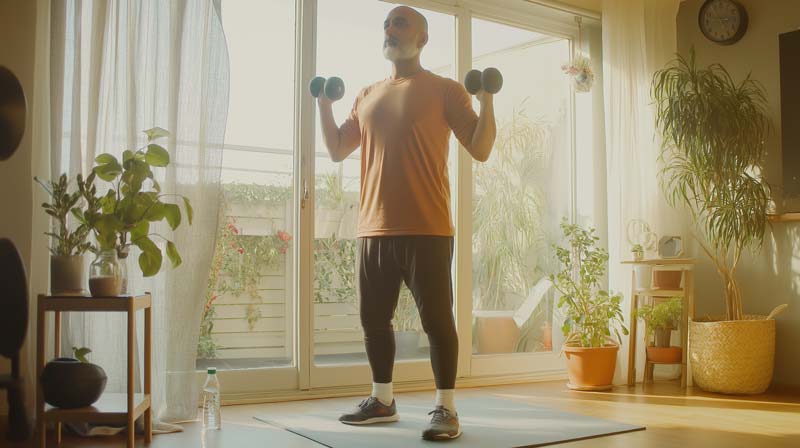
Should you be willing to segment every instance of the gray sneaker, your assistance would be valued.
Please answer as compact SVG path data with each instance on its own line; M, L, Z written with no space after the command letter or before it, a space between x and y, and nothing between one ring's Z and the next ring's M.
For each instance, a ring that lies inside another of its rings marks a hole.
M433 416L430 423L427 428L423 431L422 436L424 440L438 440L455 439L461 435L460 426L457 413L453 412L442 406L437 406L434 410L428 413Z
M397 412L395 400L392 400L391 405L385 405L376 398L371 396L361 402L353 412L341 415L339 421L345 424L352 425L364 425L385 422L394 422L399 420L399 415Z

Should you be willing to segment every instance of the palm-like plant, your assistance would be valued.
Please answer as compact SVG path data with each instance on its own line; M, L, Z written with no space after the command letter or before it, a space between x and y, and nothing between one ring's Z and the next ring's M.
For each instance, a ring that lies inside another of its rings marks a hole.
M652 95L657 109L656 124L663 137L661 159L664 165L659 176L672 206L681 201L688 206L707 243L698 240L702 248L713 262L724 283L727 320L743 320L741 293L735 277L735 271L745 249L759 250L765 232L770 195L768 184L759 177L765 154L765 137L771 127L766 112L766 100L763 86L748 76L740 83L735 82L725 68L716 63L706 68L697 68L693 51L688 59L681 57L655 73L652 84Z
M550 129L546 123L528 118L524 112L524 100L519 109L513 113L510 121L499 128L492 156L487 162L474 164L475 182L473 248L480 263L475 263L474 279L480 288L480 302L477 307L481 309L499 310L507 308L504 297L508 291L525 297L536 282L545 274L537 255L546 252L545 233L543 221L545 194L536 182L545 176L551 154Z

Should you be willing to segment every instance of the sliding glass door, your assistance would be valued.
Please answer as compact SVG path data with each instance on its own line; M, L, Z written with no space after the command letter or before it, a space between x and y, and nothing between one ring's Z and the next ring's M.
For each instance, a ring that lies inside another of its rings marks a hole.
M382 56L383 22L395 3L376 0L222 0L221 13L230 55L231 91L222 177L224 198L197 353L197 370L213 365L220 370L226 394L243 398L331 387L367 385L371 381L365 353L356 290L356 231L359 207L361 152L359 148L342 162L332 162L322 141L316 102L308 93L308 82L315 76L343 78L347 92L333 107L337 124L347 117L360 90L391 75L391 64ZM575 183L576 100L559 66L570 58L575 27L564 16L557 27L551 19L537 22L537 6L529 4L497 8L491 2L465 1L454 7L427 0L411 1L429 21L429 41L422 53L422 66L436 74L461 80L470 68L499 67L506 82L494 101L499 135L488 163L475 162L452 137L448 164L456 245L453 272L457 323L460 337L459 378L563 372L562 361L558 359L560 329L553 308L554 297L544 280L553 269L551 246L560 236L558 225L563 218L574 219ZM395 382L432 380L427 341L409 290L403 286L395 319L397 354ZM590 104L581 114L591 119Z

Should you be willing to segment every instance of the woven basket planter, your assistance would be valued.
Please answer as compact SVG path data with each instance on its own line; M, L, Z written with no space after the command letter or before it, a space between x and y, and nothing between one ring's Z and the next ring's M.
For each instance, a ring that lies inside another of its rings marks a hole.
M747 315L744 320L734 321L726 321L721 318L696 319L690 326L690 355L693 381L704 391L732 394L756 394L764 392L770 384L773 375L775 348L775 320L759 315Z

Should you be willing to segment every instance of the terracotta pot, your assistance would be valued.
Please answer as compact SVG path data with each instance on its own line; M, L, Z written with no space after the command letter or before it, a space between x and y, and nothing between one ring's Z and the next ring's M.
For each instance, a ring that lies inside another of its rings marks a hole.
M545 321L544 325L542 327L542 343L544 351L552 351L552 326L549 321Z
M648 346L646 349L647 359L652 362L661 363L677 363L682 361L682 348L677 346L665 347Z
M653 273L653 289L661 289L676 290L681 289L681 285L682 271L654 270Z
M603 347L589 348L570 346L565 346L563 350L565 354L569 380L568 388L579 390L607 390L613 388L613 379L619 345L607 345Z
M477 354L506 353L514 353L520 334L520 330L513 319L513 313L501 311L496 312L486 311L476 311L477 349Z

